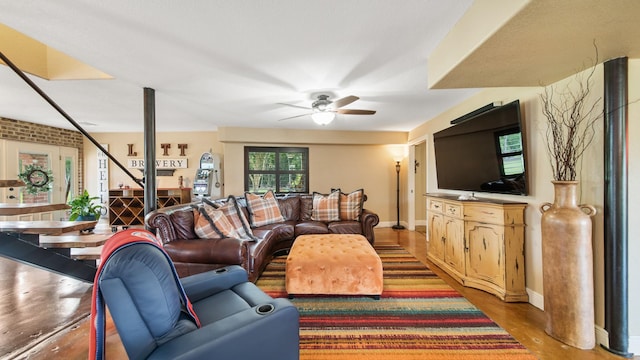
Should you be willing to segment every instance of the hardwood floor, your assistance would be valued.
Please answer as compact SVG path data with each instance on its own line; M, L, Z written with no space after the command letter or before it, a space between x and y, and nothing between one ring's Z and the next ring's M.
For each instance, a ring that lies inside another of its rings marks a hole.
M58 275L43 274L41 270L33 268L25 269L23 265L16 263L8 265L4 259L0 259L4 265L0 274L0 299L15 299L19 304L13 307L2 306L0 316L0 333L3 339L0 345L18 341L7 336L13 335L23 339L30 337L37 339L40 343L26 347L18 346L12 349L2 348L0 359L86 359L89 341L88 319L86 315L90 300L90 284L69 284L69 280L50 279ZM565 345L544 334L544 313L528 303L504 303L494 296L482 291L463 287L426 260L426 239L423 233L405 230L394 230L390 228L376 228L376 241L397 243L401 245L430 267L440 276L494 321L504 328L540 359L624 359L608 352L600 347L587 351L582 351ZM108 320L106 350L108 359L124 359L126 355L112 322ZM14 321L20 308L28 305L31 326L24 329L15 329L25 324ZM44 277L43 281L31 283L25 273L31 272L33 278ZM61 329L53 324L66 323L66 329ZM50 331L54 334L37 334L44 331ZM14 352L22 347L21 353ZM69 298L74 299L69 304Z
M584 360L607 359L625 359L610 353L599 346L591 350L586 351L577 349L564 344L552 338L545 333L545 316L543 311L527 303L504 303L496 297L483 291L465 287L461 285L436 266L426 259L426 236L422 233L404 230L378 229L376 240L391 241L398 243L427 265L436 273L495 322L506 330L540 359L579 359Z

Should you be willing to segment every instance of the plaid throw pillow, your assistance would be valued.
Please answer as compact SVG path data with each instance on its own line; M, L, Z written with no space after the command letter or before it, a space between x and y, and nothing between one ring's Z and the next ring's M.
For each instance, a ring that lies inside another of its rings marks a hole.
M231 225L222 212L208 205L204 205L194 210L194 231L199 238L206 239L219 239L230 236L228 235L233 229Z
M359 189L348 194L340 193L340 219L342 220L359 221L362 211L364 195L364 189Z
M313 199L312 220L317 221L329 222L330 221L340 221L340 209L339 205L340 199L340 191L335 191L330 194L326 195L315 192L313 194Z
M283 222L284 218L281 213L279 208L277 199L271 190L270 190L262 196L250 193L245 193L245 198L247 202L247 207L250 213L251 225L253 228L275 223Z
M228 198L226 203L218 208L218 210L222 211L235 230L237 236L233 236L240 239L247 240L256 240L256 238L254 237L248 222L244 214L240 209L237 203L237 199L231 194Z

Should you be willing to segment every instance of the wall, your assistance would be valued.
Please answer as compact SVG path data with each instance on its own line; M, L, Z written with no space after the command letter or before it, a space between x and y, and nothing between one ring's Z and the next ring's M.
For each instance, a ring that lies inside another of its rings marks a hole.
M439 190L437 186L432 134L449 126L449 121L493 101L508 102L517 99L521 101L526 130L525 139L527 152L528 174L530 196L522 196L479 194L486 198L495 198L524 201L529 204L526 210L525 219L527 225L525 251L527 288L530 295L530 303L543 308L543 291L540 224L541 214L538 209L544 202L553 202L552 175L543 139L546 119L541 112L541 103L539 96L543 88L492 88L484 91L411 131L408 140L428 136L427 183L427 192L443 192L458 194L463 192ZM601 118L596 125L596 134L593 142L585 154L580 175L580 203L594 205L599 213L592 218L593 234L595 301L596 325L599 331L598 340L603 340L604 314L604 180L603 130L604 122ZM633 219L640 217L640 196L637 185L640 172L640 165L634 166L632 159L640 159L640 149L637 144L640 134L640 126L631 120L629 130L629 214L630 274L640 273L640 264L631 262L631 258L637 257L640 252L637 239L640 234L640 224L634 224ZM635 99L640 99L640 86L630 81L630 97L629 118L634 119L640 115L640 106ZM602 66L597 66L590 103L603 96L603 73ZM639 303L640 299L640 286L631 280L629 304ZM630 66L630 80L639 78L640 74L640 61L631 61ZM636 321L630 321L630 333L637 346L640 324ZM640 310L631 307L630 319L640 319ZM554 84L562 87L574 79L571 77Z
M240 194L244 192L244 146L304 146L309 148L309 157L310 177L309 181L310 191L326 193L332 188L340 188L346 192L363 188L368 199L364 207L377 213L381 221L380 226L392 226L396 219L396 182L395 159L406 157L406 145L392 145L406 142L406 133L388 133L342 132L260 129L238 129L227 128L221 130L220 138L224 145L225 162L224 166L226 191L230 194ZM404 159L403 168L406 168L406 159Z
M184 157L188 162L188 169L176 169L172 177L164 176L157 176L158 188L178 188L178 176L183 176L185 187L192 187L195 173L198 168L201 155L205 152L222 153L222 144L218 141L217 132L162 132L156 134L156 159L181 159L178 144L187 144ZM109 145L108 150L118 161L126 167L128 159L144 159L144 133L92 133L91 135L102 145ZM98 148L92 143L86 140L84 148L86 164L85 165L86 185L90 192L98 187L96 158ZM109 161L109 188L116 188L119 182L136 188L140 187L131 179L114 163ZM163 156L163 150L159 145L163 143L169 143L172 147L168 150L169 155ZM127 144L134 144L134 150L138 155L134 157L128 157L129 148ZM136 178L142 178L142 173L137 169L128 169Z
M159 187L178 187L178 176L182 175L185 180L185 186L191 186L195 172L198 167L200 155L211 148L213 152L223 154L223 161L225 194L244 194L244 146L302 146L309 147L310 175L309 183L311 191L326 193L332 188L340 188L346 192L363 188L368 197L365 207L379 214L382 225L391 226L395 221L395 190L396 186L395 169L395 158L398 152L401 156L405 155L404 145L386 145L391 142L406 143L406 133L385 133L306 131L269 129L223 128L218 132L158 133L156 138L158 159L163 159L160 143L172 143L169 158L178 158L177 143L188 143L187 155L189 168L176 170L173 177L159 177ZM126 166L128 150L127 144L132 143L138 153L137 158L143 158L143 133L96 133L91 135L101 144L109 144L109 151L122 163ZM96 189L97 185L95 157L97 149L92 143L85 144L87 188ZM137 187L134 181L129 179L124 172L111 162L109 169L109 183L112 188L120 181L129 186ZM141 177L141 171L134 169L129 169L133 174ZM344 144L349 140L354 144Z

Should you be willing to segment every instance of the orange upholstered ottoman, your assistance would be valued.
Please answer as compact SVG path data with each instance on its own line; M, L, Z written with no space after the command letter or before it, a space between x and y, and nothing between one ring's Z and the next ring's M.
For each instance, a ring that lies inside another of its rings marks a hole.
M324 234L322 235L304 235L297 237L286 260L286 271L285 276L286 290L291 298L295 295L304 294L350 295L369 295L379 298L383 289L383 274L381 260L374 249L364 236L347 234Z

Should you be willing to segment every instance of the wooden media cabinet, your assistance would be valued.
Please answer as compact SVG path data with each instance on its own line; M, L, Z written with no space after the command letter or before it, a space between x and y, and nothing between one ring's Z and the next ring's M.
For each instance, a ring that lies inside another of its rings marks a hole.
M427 215L428 237L427 258L463 285L487 291L508 302L528 302L528 297L525 285L524 241L524 213L527 203L485 199L475 200L458 200L457 196L438 194L427 194Z

